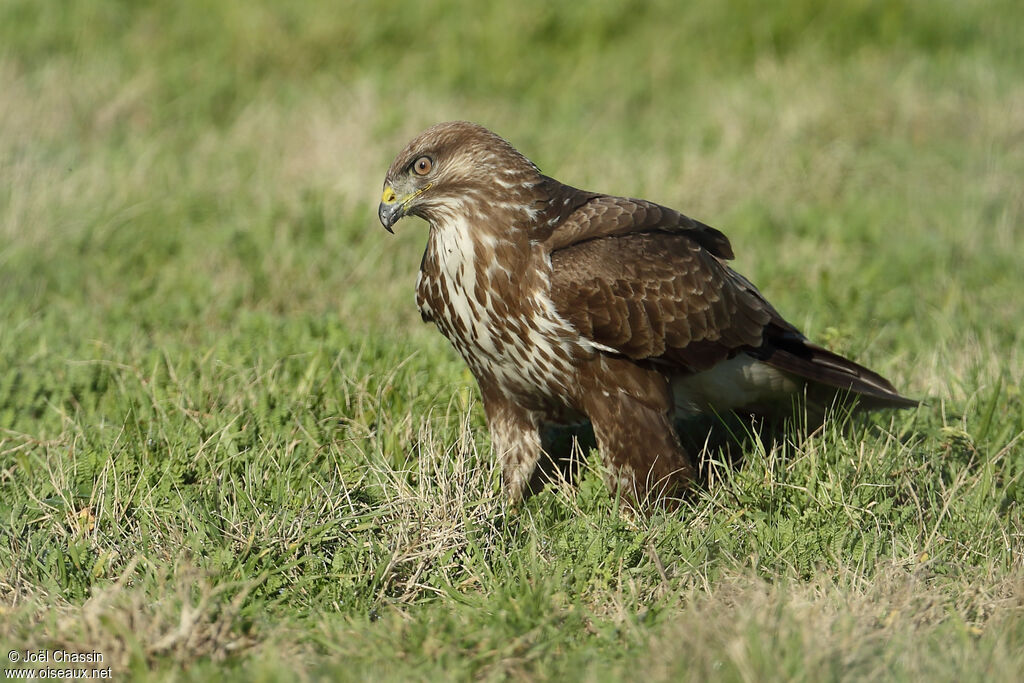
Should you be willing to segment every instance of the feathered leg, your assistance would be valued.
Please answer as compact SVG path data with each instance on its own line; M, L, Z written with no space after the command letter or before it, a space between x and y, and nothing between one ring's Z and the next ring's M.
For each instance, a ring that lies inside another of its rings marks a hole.
M516 503L523 499L542 453L540 429L540 414L524 408L481 381L481 393L494 453L501 463L503 487L510 501Z
M640 504L670 495L679 495L693 483L695 471L690 458L680 442L671 419L672 405L667 383L660 374L639 367L627 361L610 361L604 360L599 368L604 376L597 385L605 388L582 397L584 410L591 421L602 457L609 470L610 485Z

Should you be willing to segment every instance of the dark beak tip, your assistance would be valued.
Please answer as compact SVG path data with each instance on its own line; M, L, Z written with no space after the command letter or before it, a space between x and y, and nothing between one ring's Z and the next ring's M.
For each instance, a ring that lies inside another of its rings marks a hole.
M394 234L393 225L396 220L395 211L383 204L380 204L378 211L378 216L381 223L385 230L391 234Z

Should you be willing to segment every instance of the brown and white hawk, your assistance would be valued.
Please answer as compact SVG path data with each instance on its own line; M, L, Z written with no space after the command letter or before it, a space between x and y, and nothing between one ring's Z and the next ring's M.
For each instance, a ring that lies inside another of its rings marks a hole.
M674 420L711 411L769 412L781 406L791 408L790 396L812 393L819 404L850 393L867 407L904 407L916 405L876 373L810 342L781 316L747 279L727 267L733 253L729 240L719 231L656 203L578 190L548 177L500 136L469 122L436 124L411 141L392 163L386 178L378 216L387 230L408 213L429 222L429 235L416 287L417 304L424 320L434 322L467 362L479 384L494 450L501 460L505 490L513 500L521 498L542 455L541 428L546 424L590 420L612 484L634 499L680 491L692 482L695 469L676 432Z

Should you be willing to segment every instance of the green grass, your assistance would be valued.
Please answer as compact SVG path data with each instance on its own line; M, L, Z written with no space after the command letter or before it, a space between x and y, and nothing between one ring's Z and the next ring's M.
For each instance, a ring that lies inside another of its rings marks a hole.
M1015 680L1024 666L1024 274L1024 49L1018 35L1024 13L1017 2L847 2L596 3L561 8L545 3L238 3L9 0L0 6L0 650L99 650L116 677L152 680L285 680L483 678L719 680ZM748 453L742 468L713 467L713 484L676 512L638 520L607 494L592 455L579 486L553 486L517 510L505 509L473 380L441 335L420 323L411 295L424 239L423 225L410 220L391 238L375 222L380 183L393 155L421 128L450 117L477 120L507 137L550 174L577 187L660 200L724 230L734 242L738 267L807 334L872 366L926 406L829 426L805 443Z

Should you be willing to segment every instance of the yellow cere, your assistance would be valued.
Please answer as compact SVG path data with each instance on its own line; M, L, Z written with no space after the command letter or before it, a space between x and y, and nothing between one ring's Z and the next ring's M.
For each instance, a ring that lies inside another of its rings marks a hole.
M396 199L396 195L393 189L389 186L384 189L382 197L382 202L386 204L392 204Z

